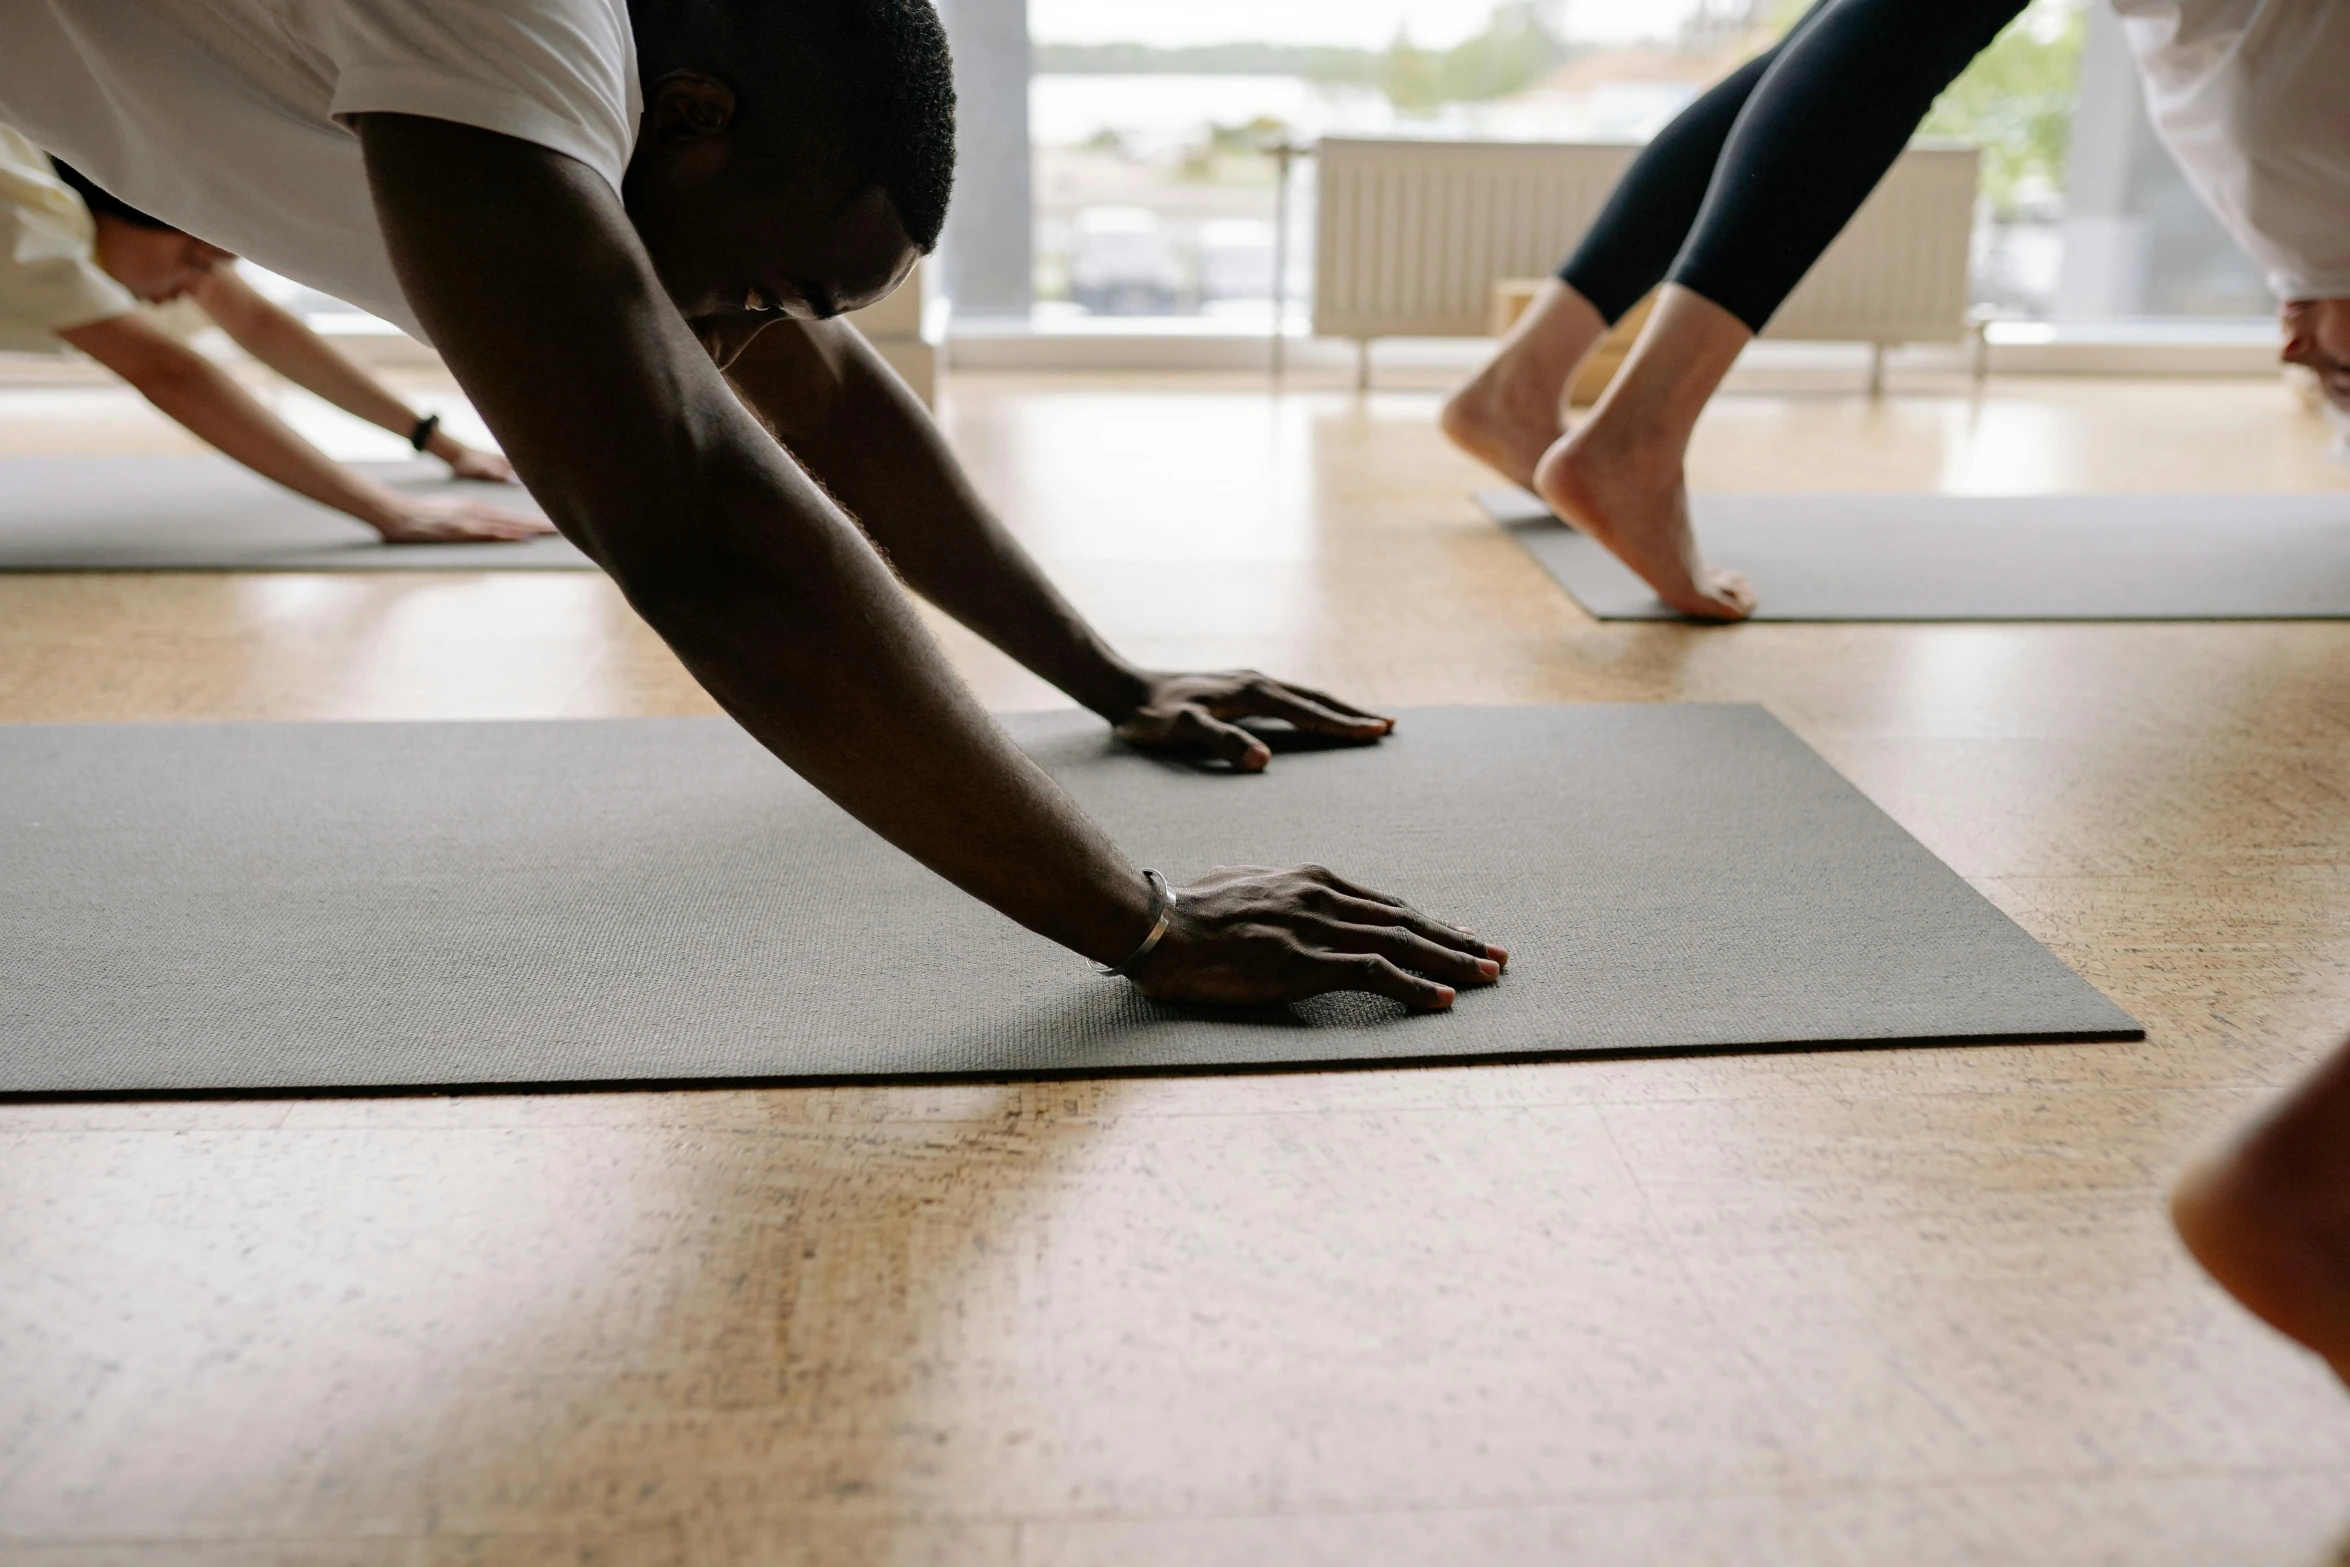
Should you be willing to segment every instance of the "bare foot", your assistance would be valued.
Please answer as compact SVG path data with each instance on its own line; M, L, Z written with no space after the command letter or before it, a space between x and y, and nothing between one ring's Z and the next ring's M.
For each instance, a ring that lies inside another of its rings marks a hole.
M1608 327L1596 308L1572 287L1556 277L1545 282L1503 340L1498 352L1474 377L1449 397L1440 414L1440 428L1459 447L1516 484L1531 488L1535 469L1544 451L1561 437L1566 423L1562 406L1577 367Z
M541 518L467 500L406 498L388 519L374 523L387 544L425 544L509 542L555 533L554 525Z
M2327 1360L2337 1374L2350 1381L2350 1113L2340 1060L2221 1153L2189 1171L2172 1194L2172 1218L2189 1251L2218 1282L2255 1315Z
M1661 441L1642 446L1611 438L1602 419L1597 419L1552 444L1536 465L1533 487L1558 515L1605 546L1654 589L1664 604L1685 615L1717 622L1746 619L1755 605L1752 592L1742 575L1707 568L1700 559L1691 525L1679 448Z
M1447 398L1439 414L1440 430L1459 448L1520 487L1532 488L1538 459L1564 434L1563 385L1542 375L1520 357L1505 350Z

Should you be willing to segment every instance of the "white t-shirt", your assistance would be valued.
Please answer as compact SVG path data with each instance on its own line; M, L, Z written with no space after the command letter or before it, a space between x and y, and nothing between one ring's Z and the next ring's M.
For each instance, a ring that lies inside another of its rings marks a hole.
M94 254L95 225L83 199L57 177L47 157L16 131L0 124L0 351L55 353L65 351L57 332L132 313L138 304L131 294L98 266Z
M2152 120L2187 176L2285 299L2350 297L2350 4L2342 0L2112 0L2144 77Z
M129 204L262 265L422 334L398 288L372 207L359 145L345 117L372 111L411 113L496 131L573 156L619 189L636 136L641 100L625 0L9 0L0 28L0 123L12 124Z

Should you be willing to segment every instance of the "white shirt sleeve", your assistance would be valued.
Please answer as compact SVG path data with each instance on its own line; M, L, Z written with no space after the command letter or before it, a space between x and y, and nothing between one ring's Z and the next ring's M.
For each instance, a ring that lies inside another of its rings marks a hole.
M2350 5L2337 0L2114 0L2145 81L2150 116L2187 178L2285 299L2350 297Z
M59 331L127 315L136 309L135 297L99 268L93 253L94 223L81 198L57 179L46 156L16 131L0 126L0 349L29 352L60 352Z
M581 160L616 184L631 155L641 104L633 41L623 0L440 0L428 6L400 0L329 0L318 15L319 32L337 67L330 113L338 122L366 112L397 112L448 120L543 145Z

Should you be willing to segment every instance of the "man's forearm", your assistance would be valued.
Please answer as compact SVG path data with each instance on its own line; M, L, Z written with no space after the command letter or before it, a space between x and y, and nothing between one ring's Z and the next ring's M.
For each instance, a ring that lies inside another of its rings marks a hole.
M60 336L121 375L163 412L226 455L287 488L381 529L390 521L395 500L389 492L334 462L261 404L218 365L133 315L67 330Z
M232 340L259 362L346 412L404 437L411 433L416 417L412 409L293 315L259 293L233 271L224 268L211 274L195 291L196 300Z
M1090 709L1116 723L1133 711L1148 691L1142 675L1113 651L1056 588L973 488L927 410L856 330L845 323L781 322L759 333L728 368L736 388L791 451L858 520L914 590Z
M1114 845L984 713L944 659L883 564L845 518L832 517L809 485L804 507L777 508L769 475L736 485L721 479L691 498L702 515L729 519L686 567L624 554L613 570L641 612L719 702L794 770L934 870L1029 927L1103 962L1126 955L1147 923L1144 883ZM665 520L666 529L691 530L683 515Z

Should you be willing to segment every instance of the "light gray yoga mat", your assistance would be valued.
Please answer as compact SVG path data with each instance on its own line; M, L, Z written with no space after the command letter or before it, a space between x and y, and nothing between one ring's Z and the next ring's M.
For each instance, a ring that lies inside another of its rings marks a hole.
M1691 502L1704 558L1744 573L1758 594L1757 621L1972 621L2350 618L2350 491L2332 494L1971 496L1862 494L1699 494ZM1515 489L1477 492L1476 500L1594 617L1613 620L1677 619L1640 580L1597 543L1556 520L1538 498Z
M221 456L126 458L20 458L0 460L0 572L596 569L585 555L561 537L489 544L387 545L361 523L271 483ZM473 497L530 514L540 510L520 486L454 482L438 462L351 465L409 493Z
M1438 1017L1355 996L1245 1017L1160 1007L953 890L855 824L723 720L0 727L0 1092L185 1090L1089 1071L1835 1043L2139 1037L2135 1023L1947 869L1759 707L1597 706L1414 710L1379 748L1290 751L1257 778L1209 773L1123 751L1088 714L1016 715L1010 728L1138 859L1179 881L1218 864L1324 862L1510 946L1510 972Z

